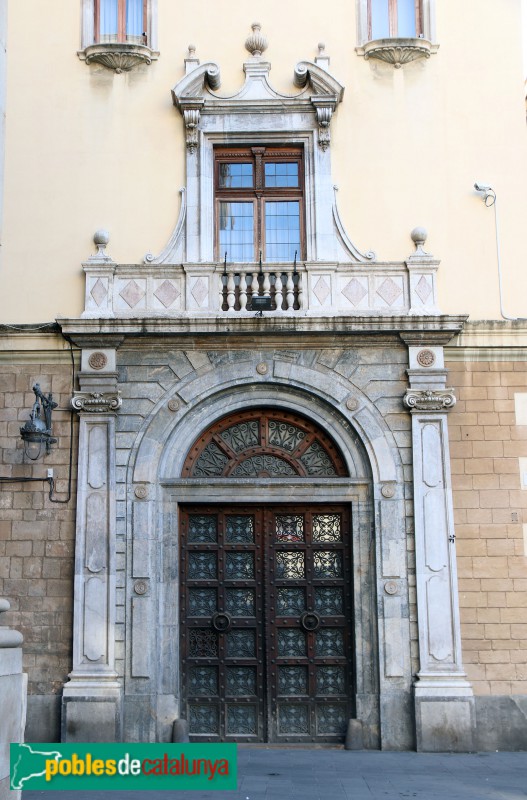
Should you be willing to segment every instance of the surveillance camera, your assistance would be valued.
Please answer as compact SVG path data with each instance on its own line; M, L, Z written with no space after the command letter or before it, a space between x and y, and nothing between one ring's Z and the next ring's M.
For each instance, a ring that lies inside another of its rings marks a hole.
M479 192L483 192L487 193L487 192L491 191L491 186L487 184L477 182L474 184L474 188Z

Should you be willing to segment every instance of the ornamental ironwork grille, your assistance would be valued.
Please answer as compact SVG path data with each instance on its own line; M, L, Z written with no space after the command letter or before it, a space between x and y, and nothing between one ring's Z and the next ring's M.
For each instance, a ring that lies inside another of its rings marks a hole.
M247 478L272 477L339 477L349 475L342 456L329 436L304 417L285 411L257 409L248 411L243 411L225 418L216 423L194 443L187 457L183 470L183 477L238 477Z

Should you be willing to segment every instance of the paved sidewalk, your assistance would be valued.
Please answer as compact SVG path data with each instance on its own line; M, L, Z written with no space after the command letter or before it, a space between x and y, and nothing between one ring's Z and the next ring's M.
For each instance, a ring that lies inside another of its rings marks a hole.
M378 752L350 752L339 749L277 749L270 747L251 748L240 746L238 750L238 790L234 792L167 792L118 792L49 792L25 791L22 795L23 800L173 800L316 800L524 800L527 796L527 753L433 754Z

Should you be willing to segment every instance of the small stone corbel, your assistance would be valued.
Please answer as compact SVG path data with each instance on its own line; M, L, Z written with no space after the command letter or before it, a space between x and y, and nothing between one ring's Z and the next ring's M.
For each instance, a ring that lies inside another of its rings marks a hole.
M330 125L332 116L334 109L334 103L330 103L326 100L322 102L316 98L312 98L312 102L315 107L317 116L317 120L319 128L318 137L318 141L319 145L323 151L326 151L330 144Z
M200 117L200 108L191 108L183 111L186 134L186 144L189 151L192 155L196 151L198 143L198 128Z

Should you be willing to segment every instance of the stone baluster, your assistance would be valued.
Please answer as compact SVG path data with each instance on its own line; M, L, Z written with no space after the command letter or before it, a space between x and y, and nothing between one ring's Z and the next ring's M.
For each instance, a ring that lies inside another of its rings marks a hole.
M264 271L263 290L263 294L266 296L270 296L271 287L270 280L270 272L267 270Z
M256 271L252 273L251 293L251 298L257 296L259 292L258 273L258 271Z
M299 309L302 310L304 309L304 300L303 277L303 273L298 273L298 299Z
M221 273L219 277L220 277L219 286L219 310L223 312L224 297L224 293L225 285L224 281L225 273Z
M283 295L283 285L281 273L279 270L276 274L275 289L275 305L277 311L282 311Z
M247 301L247 285L246 274L243 270L240 274L239 297L240 309L243 313L246 309Z
M231 269L228 274L227 287L227 298L228 312L234 312L235 300L235 282L234 273Z
M291 269L288 269L287 272L286 291L286 295L287 311L292 311L294 307L294 288L293 273Z

